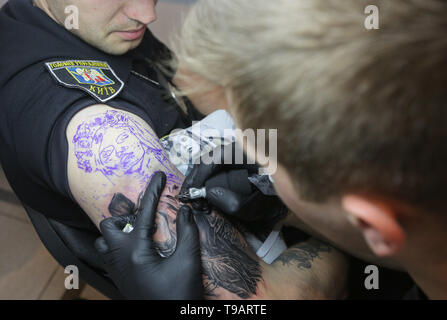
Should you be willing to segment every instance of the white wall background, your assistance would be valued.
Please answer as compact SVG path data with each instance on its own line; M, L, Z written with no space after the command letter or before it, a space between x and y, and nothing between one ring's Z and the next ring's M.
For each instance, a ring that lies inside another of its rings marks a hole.
M158 38L167 44L171 35L181 24L182 18L188 11L191 5L196 0L159 0L157 7L157 14L158 18L157 21L150 25L150 28ZM0 6L1 6L9 0L0 0Z

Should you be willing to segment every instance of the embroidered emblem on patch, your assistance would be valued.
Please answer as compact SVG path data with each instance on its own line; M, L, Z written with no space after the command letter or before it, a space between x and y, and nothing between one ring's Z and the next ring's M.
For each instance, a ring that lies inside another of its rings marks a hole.
M100 102L104 103L112 99L118 95L124 86L124 82L120 80L108 64L108 62L83 60L69 60L65 61L59 61L46 63L47 68L56 80L65 87L81 89L87 92Z

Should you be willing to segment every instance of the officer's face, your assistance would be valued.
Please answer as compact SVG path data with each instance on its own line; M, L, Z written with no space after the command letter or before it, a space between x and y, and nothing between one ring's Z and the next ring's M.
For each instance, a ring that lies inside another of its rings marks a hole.
M146 26L156 20L155 6L159 0L48 0L49 9L59 23L63 25L72 11L68 14L64 12L68 6L73 5L78 8L79 16L79 28L70 30L88 43L110 54L118 55L123 54L136 47L140 44L146 30Z

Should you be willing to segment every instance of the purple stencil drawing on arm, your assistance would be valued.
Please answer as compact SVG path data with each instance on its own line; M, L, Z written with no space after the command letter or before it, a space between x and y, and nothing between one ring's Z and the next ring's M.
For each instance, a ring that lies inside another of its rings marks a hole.
M78 168L88 173L99 172L109 180L114 186L117 182L116 178L124 176L132 176L141 187L146 186L154 173L149 171L151 163L154 159L159 163L154 165L167 173L167 184L176 184L180 183L180 178L175 174L176 170L164 153L157 137L150 131L141 127L139 123L119 111L109 110L104 114L100 114L79 125L73 140L75 154Z

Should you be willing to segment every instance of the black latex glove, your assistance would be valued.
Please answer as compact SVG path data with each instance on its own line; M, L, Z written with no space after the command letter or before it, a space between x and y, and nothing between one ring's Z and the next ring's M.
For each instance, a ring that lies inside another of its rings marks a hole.
M232 148L232 155L231 164L225 164L224 158L225 152L224 148L221 148L217 151L220 157L220 164L207 164L201 163L195 166L185 180L181 189L181 193L185 193L191 188L201 188L206 186L207 190L206 200L211 204L227 215L233 216L241 220L252 222L253 221L277 221L285 215L285 207L277 196L266 196L248 181L249 174L258 172L258 165L247 164L247 159L244 153L243 164L235 164L235 150L237 146L234 144L226 148Z
M129 299L159 299L163 300L172 299L178 300L195 299L202 299L203 295L200 248L198 230L191 209L185 205L179 209L177 219L177 246L173 255L167 258L162 258L156 251L152 238L156 209L166 182L166 176L162 173L155 173L145 193L137 216L128 216L112 217L101 222L100 226L103 236L96 241L95 245L104 261L106 270L113 281L124 296ZM122 231L127 223L132 223L134 228L129 234Z

